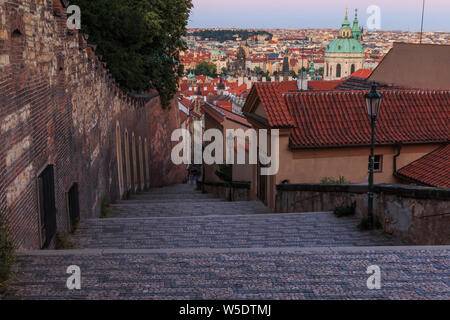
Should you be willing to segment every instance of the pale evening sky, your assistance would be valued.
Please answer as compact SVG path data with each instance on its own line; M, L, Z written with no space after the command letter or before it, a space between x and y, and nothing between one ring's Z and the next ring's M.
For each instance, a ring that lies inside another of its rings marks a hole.
M353 21L354 9L358 8L361 24L365 26L368 16L366 11L369 6L376 5L381 8L381 30L407 30L416 31L420 30L422 6L422 0L298 0L193 0L194 6L188 28L212 28L216 27L229 28L233 27L244 28L338 28L342 22L345 14L345 8L349 7L349 18ZM424 26L425 31L450 31L450 0L426 0L426 6Z

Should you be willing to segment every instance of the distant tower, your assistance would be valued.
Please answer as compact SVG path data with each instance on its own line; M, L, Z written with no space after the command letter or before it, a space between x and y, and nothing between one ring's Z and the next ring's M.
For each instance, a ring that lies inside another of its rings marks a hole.
M225 85L224 85L222 77L220 77L220 79L219 83L217 87L217 91L219 95L221 95L225 89Z
M348 77L357 70L364 68L365 56L365 51L364 47L360 41L362 40L362 35L356 11L352 29L348 17L348 10L345 16L345 19L339 31L338 38L330 43L326 48L325 55L324 80L339 80Z
M360 27L359 28L358 13L358 9L355 9L355 18L353 23L352 34L353 38L359 41L363 40L362 39L362 31Z
M283 66L281 74L282 76L280 80L284 81L288 81L290 75L291 75L289 66L290 60L288 50L287 48L286 51L283 62Z
M242 75L246 74L246 53L243 47L241 46L240 46L237 53L237 57L235 69L238 74Z
M310 66L309 73L311 80L315 80L316 73L315 70L315 66L313 61L311 61Z

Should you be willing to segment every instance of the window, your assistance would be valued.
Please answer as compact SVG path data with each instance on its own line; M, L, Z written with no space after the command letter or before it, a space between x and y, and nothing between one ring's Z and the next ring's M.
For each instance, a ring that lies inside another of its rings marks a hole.
M382 172L383 166L383 156L381 155L375 155L374 158L374 172ZM370 172L370 156L369 158L369 165L368 167Z
M353 63L351 66L351 74L355 73L356 69L355 71L355 66Z
M336 70L336 77L340 78L341 76L341 66L342 65L338 64Z

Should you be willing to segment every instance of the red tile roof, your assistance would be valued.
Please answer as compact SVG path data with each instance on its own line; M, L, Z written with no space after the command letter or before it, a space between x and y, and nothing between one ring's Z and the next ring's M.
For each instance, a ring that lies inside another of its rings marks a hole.
M398 171L398 176L406 178L429 186L450 188L450 144L448 144L428 154L414 162L404 167Z
M250 128L252 126L247 120L247 119L239 115L227 110L209 103L206 103L202 108L203 112L210 115L214 118L217 119L218 115L221 119L226 118L230 120L238 123ZM216 111L212 114L210 110ZM222 122L224 120L222 120L218 122Z
M372 74L373 70L365 69L360 69L358 70L349 76L352 77L363 78L365 79L369 77Z
M315 81L309 81L308 84L308 89L310 90L314 90L318 91L321 90L332 90L336 88L339 85L343 83L343 80L325 81L327 80L317 80Z
M264 109L267 116L267 119L271 127L277 128L294 127L294 122L282 97L281 94L293 91L297 91L296 81L287 81L285 82L262 82L254 84L250 94L257 95Z
M295 128L291 134L291 147L296 148L336 147L362 145L370 145L370 122L366 111L364 95L365 91L332 91L328 92L308 92L282 95L285 103L295 122ZM400 91L381 91L384 95L382 108L377 122L376 143L380 144L445 142L450 141L450 91ZM273 99L273 104L278 105L277 101Z

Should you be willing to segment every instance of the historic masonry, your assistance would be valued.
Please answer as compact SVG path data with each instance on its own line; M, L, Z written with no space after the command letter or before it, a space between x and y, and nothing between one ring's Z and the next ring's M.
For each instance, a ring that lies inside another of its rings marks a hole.
M183 174L183 168L173 166L169 160L171 149L170 137L172 130L179 126L178 109L175 104L168 110L162 109L157 95L134 96L119 89L104 63L95 54L94 46L88 45L86 36L66 28L66 1L38 0L0 0L0 212L7 220L11 228L13 241L18 248L41 248L54 246L56 232L64 232L73 227L77 220L100 215L102 201L114 202L137 190L179 182Z

